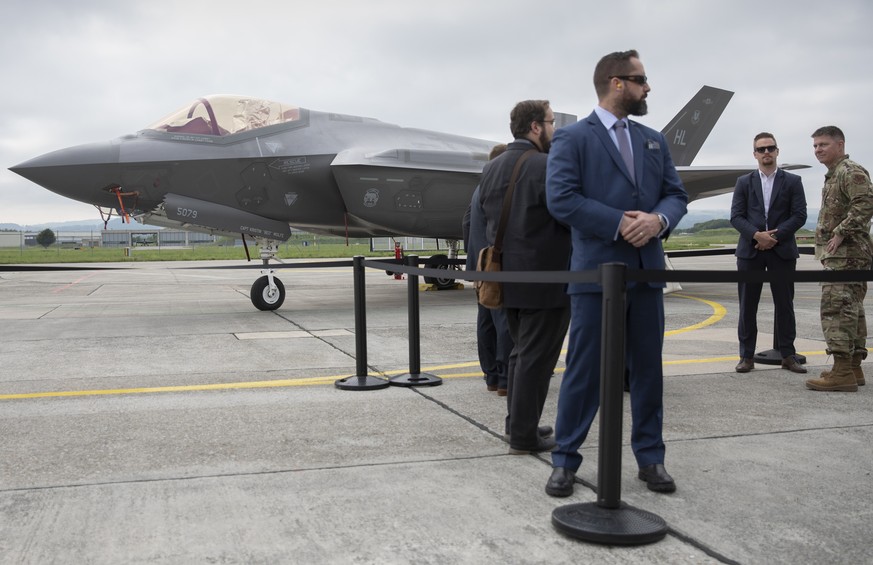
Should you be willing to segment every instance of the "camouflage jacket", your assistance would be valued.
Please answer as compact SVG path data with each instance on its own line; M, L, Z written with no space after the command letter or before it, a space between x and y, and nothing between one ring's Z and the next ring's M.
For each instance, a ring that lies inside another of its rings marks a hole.
M826 267L841 269L864 269L869 268L873 246L870 234L870 222L873 215L873 184L866 169L849 159L847 155L826 172L815 236L815 257L823 262L827 260ZM843 236L844 240L833 254L826 251L827 242L836 234Z

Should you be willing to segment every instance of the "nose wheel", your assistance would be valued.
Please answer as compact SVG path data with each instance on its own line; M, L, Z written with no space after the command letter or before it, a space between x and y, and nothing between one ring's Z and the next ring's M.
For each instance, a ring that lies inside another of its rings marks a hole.
M285 298L285 289L283 283L277 278L273 276L272 271L256 280L251 287L250 297L253 304L257 309L264 311L269 311L278 309L283 303Z

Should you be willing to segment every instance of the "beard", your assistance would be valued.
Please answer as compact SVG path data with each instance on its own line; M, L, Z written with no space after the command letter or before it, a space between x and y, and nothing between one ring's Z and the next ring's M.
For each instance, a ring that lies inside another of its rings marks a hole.
M539 142L543 153L549 153L550 148L551 144L551 139L546 133L545 129L544 127L540 134L539 138Z
M647 114L647 104L645 98L641 98L636 100L627 98L623 100L623 108L628 115L639 116L643 116Z

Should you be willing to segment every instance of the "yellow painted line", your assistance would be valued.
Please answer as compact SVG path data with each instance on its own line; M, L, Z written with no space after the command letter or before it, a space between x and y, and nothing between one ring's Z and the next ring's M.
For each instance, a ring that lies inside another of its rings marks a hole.
M677 294L677 297L693 300L709 305L713 310L713 314L708 318L702 322L678 329L665 332L665 337L671 336L706 327L714 324L724 318L727 312L725 307L718 303L700 298L687 295Z
M315 377L300 379L285 379L266 381L223 383L154 387L146 387L115 389L105 389L27 393L0 395L0 400L58 397L74 397L104 395L114 395L171 392L182 392L216 390L302 386L329 384L342 377Z
M726 356L724 357L703 358L693 359L679 360L663 361L664 365L702 364L718 362L730 362L739 360L739 356ZM808 352L796 352L799 354L805 356L823 356L827 355L825 351L810 351Z
M0 400L31 399L41 398L99 396L177 392L185 392L246 389L329 385L340 379L348 378L348 375L334 376L242 382L171 386L67 391L56 391L12 394L0 394ZM687 295L676 294L675 296L705 303L713 309L713 314L702 322L678 329L665 332L665 336L675 335L715 324L725 316L727 311L723 306L715 302ZM737 356L712 358L665 361L663 365L699 364L738 360ZM478 366L478 362L446 364L421 369L423 373L445 370L470 368ZM442 378L466 378L483 377L482 371L438 375ZM377 376L401 375L409 371L402 369L384 372ZM824 351L801 353L805 355L825 355ZM564 368L556 368L555 373L562 373Z

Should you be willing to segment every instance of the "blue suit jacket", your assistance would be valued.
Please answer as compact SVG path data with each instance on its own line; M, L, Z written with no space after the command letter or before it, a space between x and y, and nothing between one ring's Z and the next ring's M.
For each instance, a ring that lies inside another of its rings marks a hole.
M631 269L662 269L666 266L660 238L653 238L639 250L625 241L618 232L623 211L632 210L663 214L668 220L670 229L674 228L686 212L687 194L674 167L665 138L660 132L631 121L629 131L631 136L636 182L632 181L615 144L598 116L593 111L588 117L556 131L549 154L546 193L548 207L554 218L572 227L572 252L571 269L576 270L592 270L607 262L623 262ZM567 288L570 294L603 291L599 285L591 283L574 283ZM649 283L653 286L663 287L665 283Z
M755 232L777 229L775 236L779 243L772 250L782 259L789 260L798 258L799 254L795 238L796 231L802 227L807 218L807 206L801 178L797 175L778 169L774 180L767 217L764 216L763 189L759 172L756 170L737 179L732 201L730 222L740 235L735 254L739 258L752 259L757 253L754 237Z

